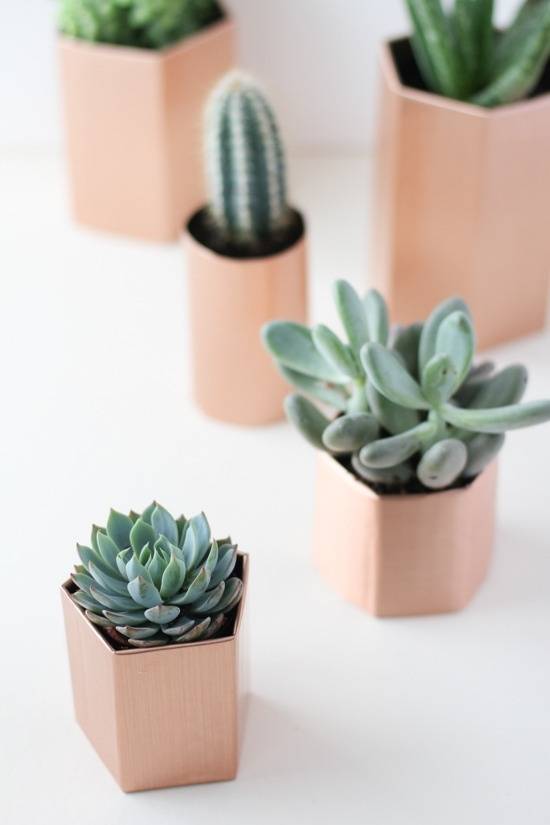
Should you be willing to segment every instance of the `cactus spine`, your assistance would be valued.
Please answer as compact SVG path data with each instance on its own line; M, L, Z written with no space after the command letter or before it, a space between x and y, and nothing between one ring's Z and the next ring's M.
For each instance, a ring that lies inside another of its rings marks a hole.
M239 243L253 243L276 236L288 223L290 212L287 201L284 153L277 124L273 112L264 95L256 83L244 73L236 71L225 76L213 92L207 106L205 129L206 171L209 194L209 212L217 230L229 240Z

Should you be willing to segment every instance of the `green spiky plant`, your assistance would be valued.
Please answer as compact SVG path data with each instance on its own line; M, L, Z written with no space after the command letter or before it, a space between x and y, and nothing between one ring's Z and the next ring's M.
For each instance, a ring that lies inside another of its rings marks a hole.
M362 301L349 283L340 279L334 285L336 307L348 340L346 344L324 324L309 328L293 322L273 321L262 329L264 343L285 378L301 392L285 399L286 415L314 446L348 460L357 476L385 492L444 489L476 477L501 449L506 431L550 421L550 399L519 404L527 384L527 371L518 364L494 373L490 362L473 366L475 339L469 310L460 298L449 299L436 308L425 322L398 329L390 336L387 306L379 293L371 289ZM314 399L335 412L329 418L309 399Z
M223 12L217 0L59 0L59 29L63 34L77 39L143 48L158 49L189 36L223 17Z
M244 586L240 578L231 576L237 560L237 548L229 538L213 541L208 521L203 513L188 520L182 516L176 520L162 507L154 502L140 515L133 512L128 516L111 509L106 528L92 527L91 546L76 545L80 561L71 577L77 589L71 596L84 610L89 620L103 628L106 633L120 643L135 647L150 647L169 644L193 642L210 638L220 631L227 615L239 602Z
M221 240L244 251L276 243L285 235L292 222L293 213L288 204L284 152L275 116L263 92L254 80L241 71L232 71L224 77L212 92L205 112L205 163L208 194L208 216L212 229Z
M502 32L498 31L493 24L494 0L455 0L451 11L447 13L441 0L405 0L413 28L412 45L418 68L426 85L430 90L450 98L468 101L488 108L509 103L525 98L537 85L550 55L550 0L524 0L509 28Z

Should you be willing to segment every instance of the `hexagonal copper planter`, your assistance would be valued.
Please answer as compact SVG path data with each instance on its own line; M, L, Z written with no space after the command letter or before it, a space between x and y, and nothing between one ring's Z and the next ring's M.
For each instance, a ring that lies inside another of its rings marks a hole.
M541 93L528 100L490 110L451 100L405 84L404 78L421 85L407 39L384 45L381 54L381 100L375 197L373 202L371 279L389 300L391 314L399 324L425 319L434 306L452 294L462 295L472 309L480 347L488 347L542 329L545 322L550 270L550 238L547 201L550 188L550 93ZM550 78L545 78L540 91L550 89Z
M246 696L246 658L241 648L248 567L248 556L239 554L245 591L237 610L232 635L202 642L153 648L114 650L98 628L89 622L83 611L70 597L71 581L65 582L61 589L76 717L80 726L124 792L233 779L237 774L240 736Z
M314 546L314 559L318 569L336 591L349 601L379 617L420 615L460 610L470 601L485 577L490 561L494 536L497 463L493 463L468 486L435 493L379 496L327 453L320 453L318 466Z
M204 200L201 141L203 104L209 91L219 78L234 65L235 27L229 19L214 24L174 45L161 50L153 50L84 42L62 37L58 40L73 213L77 221L87 226L155 241L175 241L187 216Z

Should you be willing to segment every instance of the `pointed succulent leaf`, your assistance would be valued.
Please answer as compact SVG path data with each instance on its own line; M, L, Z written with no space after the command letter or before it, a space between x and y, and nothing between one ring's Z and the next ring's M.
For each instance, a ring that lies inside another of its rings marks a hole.
M125 596L127 596L126 582L119 578L115 578L105 573L94 564L94 562L90 562L88 569L91 575L99 585L109 593L118 594Z
M367 396L370 408L377 419L384 428L386 430L393 435L412 429L419 423L420 419L419 413L414 410L408 409L394 403L383 396L370 382L367 386Z
M330 422L309 400L297 394L286 396L284 403L284 408L288 418L308 441L315 447L320 449L324 449L322 437L324 431Z
M544 423L550 420L550 400L541 400L488 409L463 409L447 404L442 409L442 415L449 423L457 427L477 432L488 433L501 433L506 431Z
M156 539L156 533L152 526L145 521L143 516L143 514L133 526L130 532L130 540L131 546L137 556L148 542L152 548Z
M369 444L362 448L359 453L359 459L367 468L390 468L405 462L422 449L429 439L435 434L436 426L432 421L427 421L418 425L413 429L395 436L380 439Z
M469 316L469 311L467 306L463 300L459 298L450 298L435 308L426 321L423 326L420 338L418 355L419 361L419 370L421 375L429 360L430 360L436 352L436 345L439 328L442 322L451 314L456 311L460 311Z
M225 590L225 581L221 581L214 589L206 592L204 598L199 600L194 604L192 609L194 614L201 615L207 614L214 610L220 602Z
M358 355L362 346L369 341L369 337L365 307L354 288L346 280L338 280L334 285L334 298L339 316L353 351Z
M340 373L353 379L362 377L362 371L354 356L352 351L345 345L331 329L324 325L320 324L312 328L312 336L315 346L324 359Z
M107 627L112 625L103 615L96 613L91 610L86 610L85 613L86 616L92 623L102 627Z
M522 399L527 385L528 375L526 368L522 365L510 365L492 376L479 385L468 405L470 408L481 409L500 407L518 403Z
M152 555L151 549L148 543L144 547L139 555L139 560L140 564L146 568L151 559Z
M207 617L198 624L197 624L190 630L180 636L176 637L173 641L177 643L191 642L198 641L203 637L209 626L211 621L210 617Z
M225 614L220 613L215 616L211 618L211 621L208 627L202 636L202 640L204 641L213 637L220 629L223 625L226 620Z
M225 589L223 595L215 607L215 612L229 612L240 601L244 587L243 582L238 578L234 577L229 579L225 583Z
M107 533L111 540L115 543L119 550L122 550L130 547L130 534L133 524L132 520L127 516L121 513L111 509L107 522Z
M128 638L139 639L146 639L151 637L158 633L158 626L153 626L137 627L126 625L117 625L116 630L120 633Z
M91 538L91 545L94 551L99 555L99 549L97 541L97 536L100 532L104 534L106 533L105 529L97 526L96 524L92 525Z
M451 397L455 389L458 375L454 365L450 357L446 354L440 353L433 356L427 364L422 373L422 390L424 395L433 406L437 408Z
M174 624L162 627L162 631L169 636L181 636L192 628L196 624L195 620L187 617L180 616Z
M467 461L463 474L466 478L471 478L481 473L494 459L502 447L505 440L505 434L492 434L478 433L466 443L468 456Z
M218 562L219 554L219 549L218 542L214 539L212 542L208 555L205 561L205 567L209 576L211 576Z
M181 589L186 575L186 567L184 562L173 553L171 558L163 574L160 589L160 593L163 600L168 600Z
M420 481L427 487L431 489L441 489L447 487L457 479L464 469L467 459L467 449L463 442L456 439L444 439L436 443L425 452L417 468L417 475Z
M139 519L140 515L134 511L132 509L129 514L129 517L133 524Z
M129 560L132 556L133 552L131 548L129 548L120 551L117 555L116 561L118 570L120 575L124 580L128 581L128 578L126 570L126 565Z
M395 333L392 349L400 355L409 373L415 378L419 378L418 359L418 354L420 338L422 330L422 324L418 323L399 328Z
M114 625L142 626L145 621L145 615L143 610L132 610L123 612L119 611L103 610L103 615ZM133 607L137 607L135 603Z
M132 554L126 565L126 572L127 580L131 581L140 575L143 578L151 580L150 574L146 566L142 564L136 555Z
M141 518L146 524L151 525L151 520L152 514L157 504L154 500L148 507L147 506L141 515Z
M348 405L349 395L345 387L338 385L330 385L325 382L315 379L295 371L282 365L278 364L279 372L288 382L307 396L314 398L331 407L338 411L345 411Z
M178 529L178 540L177 544L181 548L183 541L188 522L185 516L182 514L177 520L176 518L176 522Z
M166 564L156 547L147 566L147 572L153 583L158 588L160 588L161 583Z
M192 517L190 521L191 526L195 534L197 541L197 557L195 560L195 564L199 564L210 549L211 535L210 525L204 513L202 512L197 515Z
M473 360L475 349L475 336L469 315L462 311L455 311L446 317L439 326L436 338L436 353L447 355L452 363L456 374L455 381L450 395L461 385L469 371Z
M91 596L105 608L112 610L119 611L135 610L136 605L132 599L127 596L126 597L116 593L108 593L98 585L89 588Z
M72 599L78 604L85 609L97 612L101 612L102 606L100 602L99 602L86 592L79 590L72 594L71 595Z
M120 549L114 541L106 534L99 532L97 535L97 541L100 555L108 566L111 572L118 574L118 569L116 559Z
M263 340L267 349L276 360L285 366L311 377L335 383L347 383L348 378L336 370L324 359L315 346L310 330L303 325L294 322L274 321L263 327L262 334Z
M95 580L89 574L80 572L76 572L71 574L71 578L74 583L82 590L86 593L89 593L89 588L94 585Z
M221 581L227 578L232 573L236 563L237 557L237 549L236 545L226 547L221 547L219 551L219 559L216 567L211 577L210 584L211 587L215 586Z
M137 604L147 608L156 606L162 602L161 597L159 592L150 579L138 576L127 583L128 591L133 599Z
M367 292L364 301L368 332L368 339L372 342L378 343L384 346L387 344L389 336L389 323L387 306L381 294L376 289L372 289Z
M472 367L465 380L454 395L454 399L459 406L467 407L476 394L493 372L494 368L494 363L490 361L484 361Z
M361 349L361 358L369 379L374 385L377 390L389 400L405 408L421 410L429 409L430 405L423 396L420 386L409 374L395 353L376 343L368 343Z
M369 412L369 404L367 399L366 386L366 380L356 381L353 388L351 397L348 402L347 407L345 411L349 413L365 413Z
M211 578L204 565L190 584L186 591L171 598L171 604L180 605L192 604L195 601L205 592L208 587Z
M188 571L194 567L199 553L198 541L193 527L190 523L186 532L182 549L182 554L183 560Z
M179 616L180 612L179 607L171 605L156 605L145 610L144 612L146 619L158 625L167 624L175 620Z
M413 475L412 469L408 463L401 464L390 468L373 468L367 467L361 462L357 453L352 456L351 462L353 468L359 477L369 482L376 484L381 484L387 486L399 486L408 482Z
M176 522L170 513L164 508L161 505L157 504L152 513L151 518L151 525L158 535L163 535L173 544L177 545L178 539L178 530Z
M134 647L143 648L149 648L166 645L169 639L164 638L160 635L149 639L142 639L132 638L128 639L128 644Z
M378 437L380 429L377 419L372 415L367 413L352 413L339 417L329 424L322 434L323 443L328 450L335 453L351 453L357 451L364 445L372 441Z

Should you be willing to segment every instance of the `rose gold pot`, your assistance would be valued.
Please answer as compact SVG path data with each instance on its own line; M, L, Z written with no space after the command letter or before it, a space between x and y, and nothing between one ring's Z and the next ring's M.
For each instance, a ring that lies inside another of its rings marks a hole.
M458 611L469 602L485 577L491 556L494 532L497 466L495 462L467 487L435 493L407 495L377 495L328 454L320 453L318 465L314 549L315 564L335 590L349 601L377 616L405 616Z
M204 201L201 147L202 110L206 96L219 77L234 65L235 27L231 21L221 21L173 46L160 50L152 50L83 42L61 37L59 46L68 156L74 216L78 222L96 228L156 241L176 240L186 217Z
M462 296L471 307L481 347L488 347L544 328L550 270L550 233L548 229L548 193L550 189L550 94L490 110L408 87L402 84L392 48L406 58L408 45L401 41L383 46L381 57L381 102L376 190L373 206L371 277L388 299L392 315L400 324L424 319L438 302L454 294Z
M124 792L233 779L237 773L240 732L239 718L242 714L246 685L239 671L245 658L240 651L249 557L241 554L245 591L239 606L232 635L208 641L163 647L115 651L96 626L90 623L81 609L70 597L71 581L65 582L61 589L76 717L79 724Z
M306 276L306 239L304 234L288 249L268 257L241 259L220 255L206 247L187 230L184 240L187 266L188 296L192 352L193 393L196 403L208 416L225 422L243 425L263 425L283 418L282 402L290 387L276 371L260 339L260 329L266 322L277 319L305 322L307 313Z

